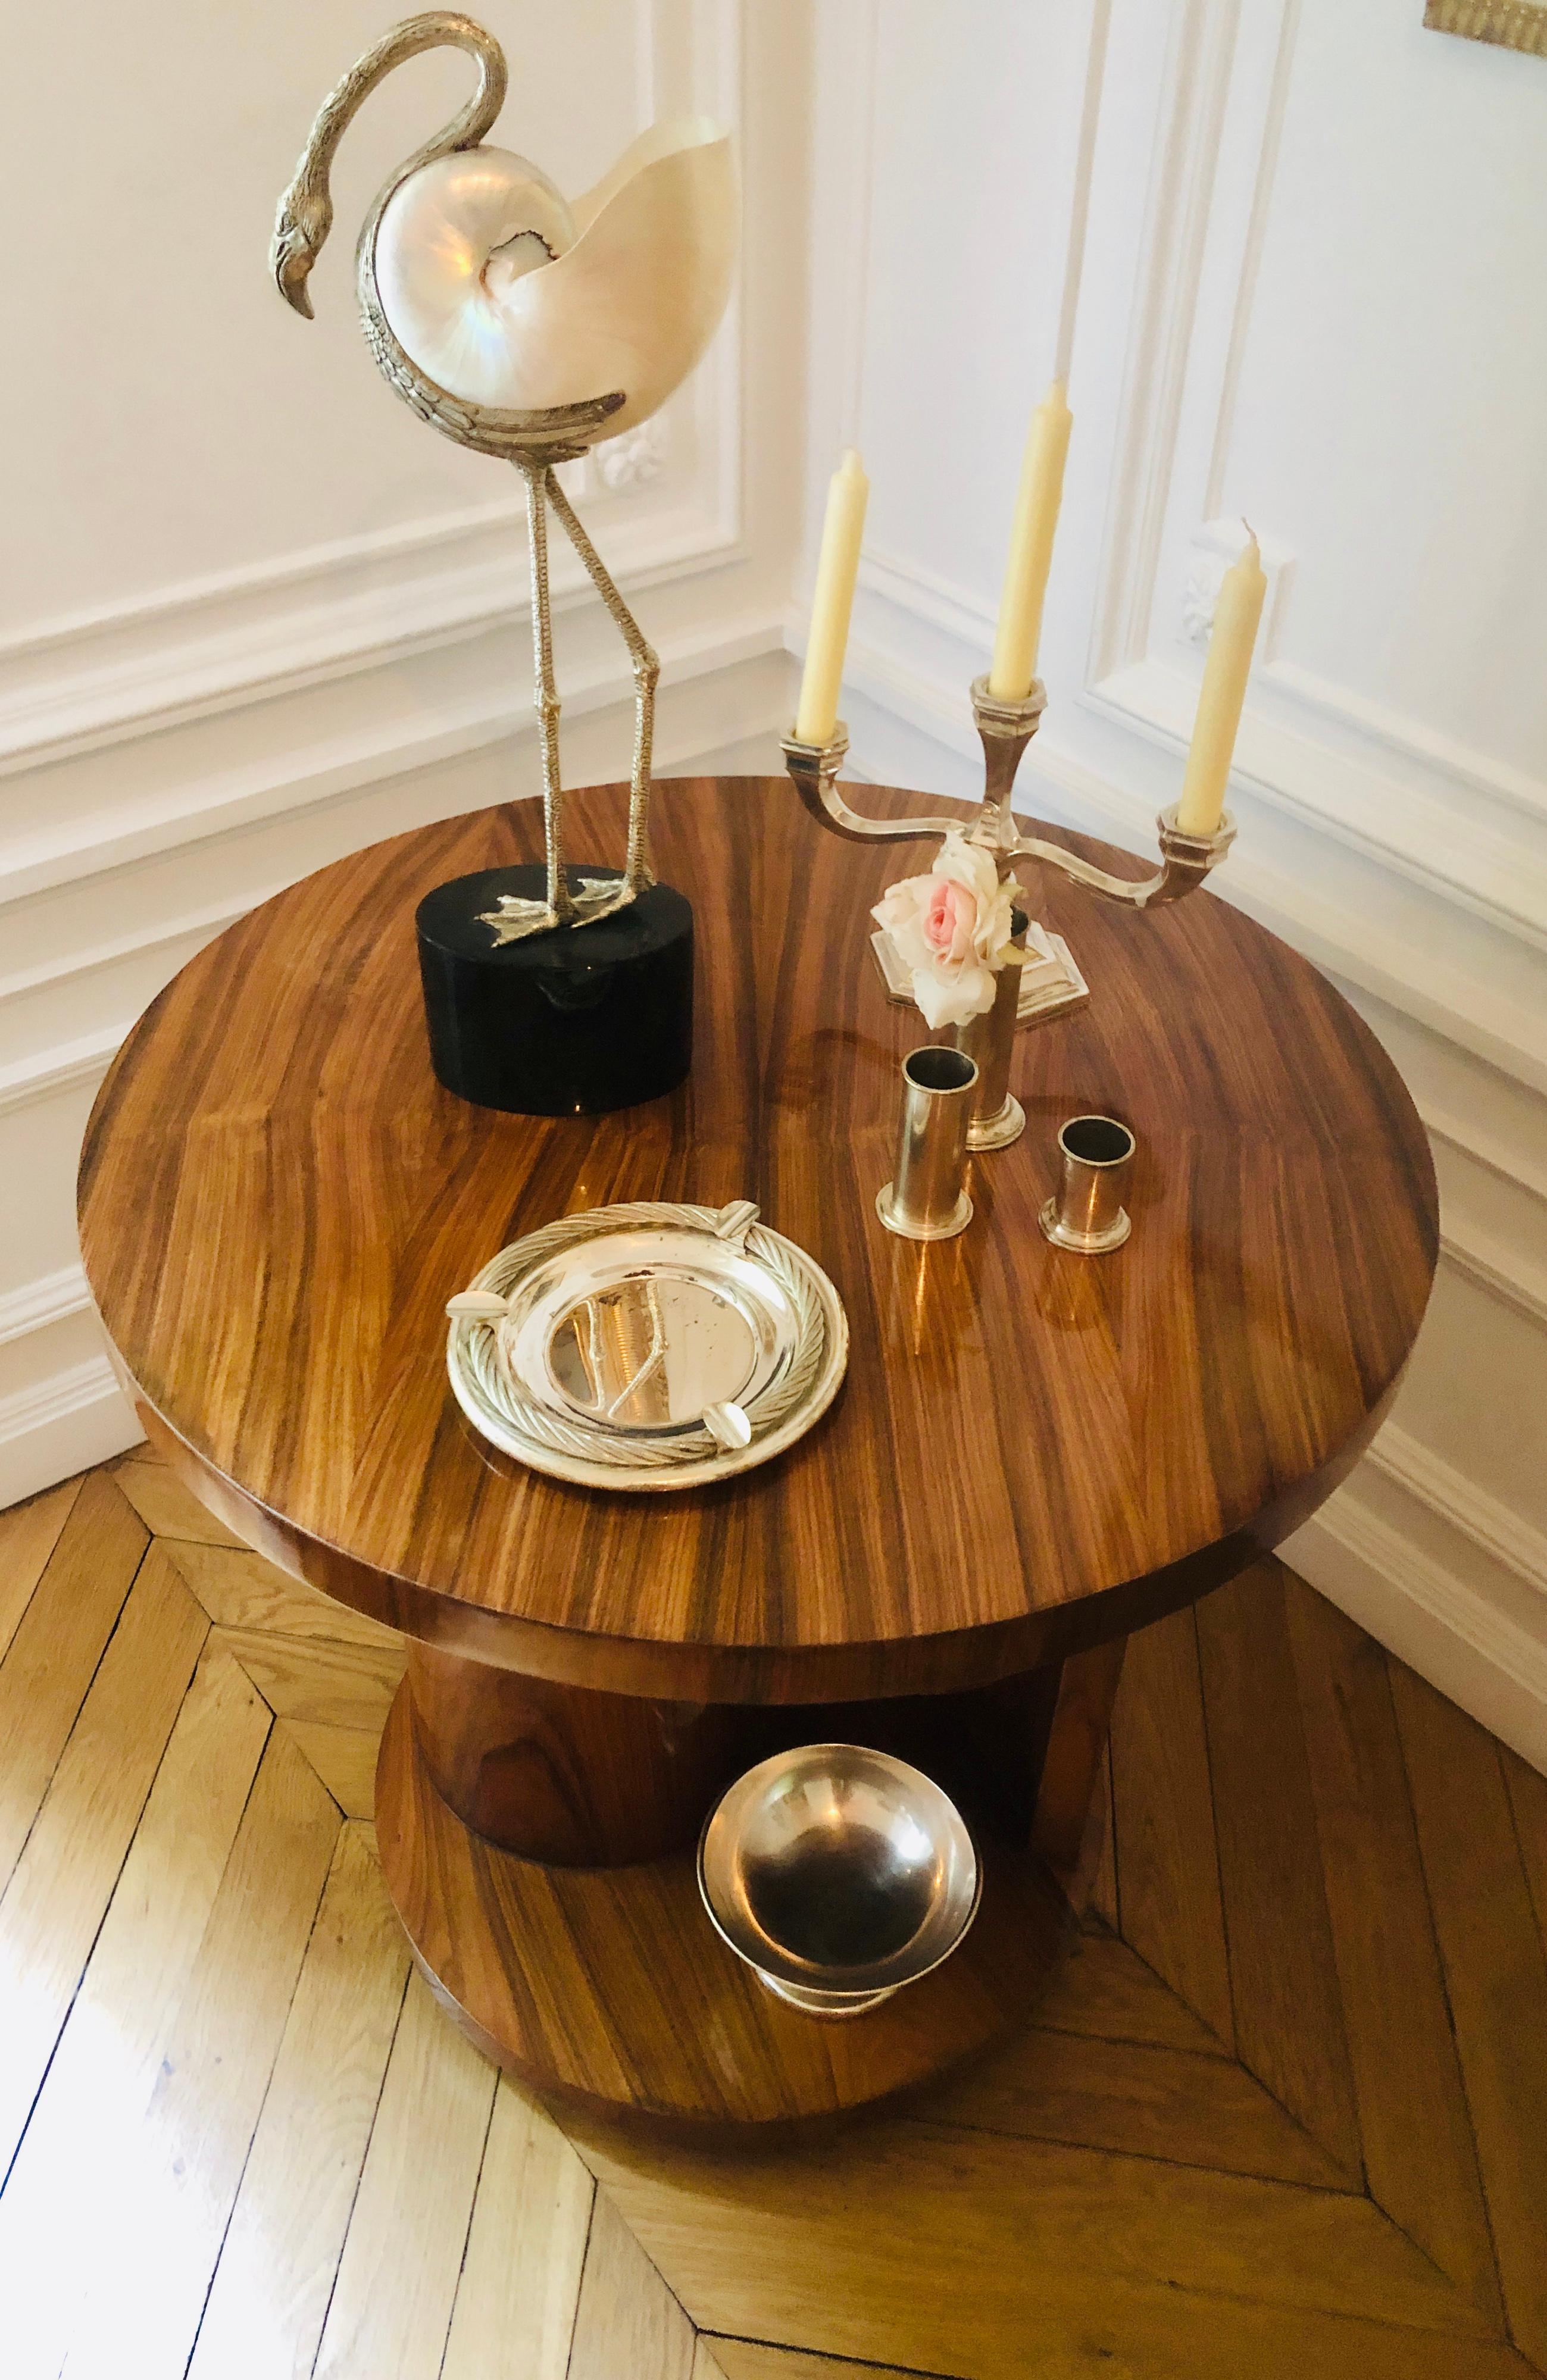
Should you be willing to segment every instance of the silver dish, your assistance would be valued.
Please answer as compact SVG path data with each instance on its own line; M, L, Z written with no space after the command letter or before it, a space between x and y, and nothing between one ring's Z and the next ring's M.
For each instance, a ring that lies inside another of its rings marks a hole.
M957 1948L977 1912L981 1876L972 1839L950 1798L924 1773L890 1755L859 1746L827 1742L779 1754L750 1769L727 1791L707 1821L698 1853L700 1893L711 1919L728 1947L753 1968L768 1990L810 2013L833 2018L862 2013L935 1968Z
M459 1405L482 1436L533 1468L588 1486L661 1490L695 1486L763 1463L798 1439L831 1404L847 1368L847 1321L834 1284L803 1249L758 1222L756 1206L742 1200L722 1208L650 1202L595 1208L564 1218L502 1251L449 1305L448 1375Z

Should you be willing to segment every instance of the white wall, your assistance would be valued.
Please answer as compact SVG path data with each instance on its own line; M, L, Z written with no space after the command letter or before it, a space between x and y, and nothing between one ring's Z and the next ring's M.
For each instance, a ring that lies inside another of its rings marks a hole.
M1355 1478L1287 1550L1304 1572L1539 1762L1547 1762L1547 74L1537 61L1425 31L1417 0L845 0L818 13L809 532L838 444L861 444L874 490L845 709L864 775L967 795L981 778L965 692L987 654L1025 415L1054 370L1085 95L1098 111L1088 240L1074 325L1070 396L1076 425L1041 662L1052 706L1023 772L1024 806L1148 850L1155 809L1174 797L1228 523L1248 512L1275 570L1269 635L1243 731L1233 799L1241 836L1218 887L1328 969L1393 1050L1431 1132L1442 1185L1445 1250L1430 1314L1395 1414Z
M311 868L407 825L535 789L520 486L512 472L440 440L387 393L365 350L351 295L354 231L389 168L459 105L472 68L449 51L406 67L369 101L340 152L335 237L312 279L318 320L305 325L281 304L265 273L274 207L325 91L396 13L374 0L275 0L258 16L153 0L130 10L90 0L82 9L25 11L9 31L1 207L19 235L6 250L11 364L0 379L6 567L0 573L0 1506L117 1448L136 1433L109 1374L74 1244L73 1176L82 1126L107 1059L149 998L224 923ZM749 204L741 294L706 364L655 425L579 467L583 514L664 661L657 753L664 771L772 746L790 710L785 630L799 455L808 30L802 0L490 0L478 11L508 49L512 91L496 135L579 189L653 115L699 107L739 124ZM629 727L627 658L593 601L560 607L566 775L580 783L626 771Z

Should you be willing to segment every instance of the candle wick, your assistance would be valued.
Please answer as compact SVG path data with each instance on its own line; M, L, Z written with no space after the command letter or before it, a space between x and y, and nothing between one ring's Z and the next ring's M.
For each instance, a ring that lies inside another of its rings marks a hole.
M1256 533L1248 520L1242 516L1243 526L1246 529L1249 537L1254 543L1258 541Z

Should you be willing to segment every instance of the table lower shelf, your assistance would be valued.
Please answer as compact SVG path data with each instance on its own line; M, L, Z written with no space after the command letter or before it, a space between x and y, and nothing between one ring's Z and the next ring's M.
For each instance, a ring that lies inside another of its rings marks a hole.
M445 2004L479 2046L530 2086L608 2112L722 2126L774 2124L838 2114L922 2084L1031 2021L1039 1991L1072 1922L1063 1898L1029 1851L993 1838L981 1845L985 1881L980 1915L960 1949L941 1968L866 2015L834 2022L810 2019L774 1998L717 1937L700 1903L693 1852L608 1869L550 1866L516 1857L470 1830L440 1795L420 1757L407 1686L396 1696L383 1740L376 1785L377 1830L386 1882L420 1961Z

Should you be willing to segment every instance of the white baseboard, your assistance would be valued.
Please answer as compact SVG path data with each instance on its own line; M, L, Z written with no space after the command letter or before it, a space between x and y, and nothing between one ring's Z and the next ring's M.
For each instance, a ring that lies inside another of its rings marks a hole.
M1543 1773L1547 1773L1547 1602L1543 1603L1541 1629L1535 1632L1506 1613L1463 1571L1437 1560L1361 1501L1358 1475L1279 1549L1287 1564L1439 1690Z
M0 1400L0 1510L123 1451L143 1439L141 1427L104 1354L67 1368Z

